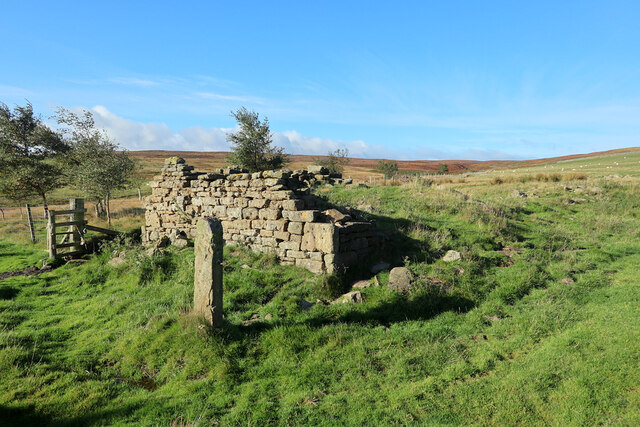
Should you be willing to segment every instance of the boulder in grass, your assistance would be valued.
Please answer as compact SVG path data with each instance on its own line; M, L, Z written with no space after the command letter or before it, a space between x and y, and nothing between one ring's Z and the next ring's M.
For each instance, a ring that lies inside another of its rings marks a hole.
M352 288L360 289L365 288L371 287L372 286L371 281L367 280L359 280L361 281L356 281L356 282L352 284Z
M363 299L362 295L360 291L352 291L341 296L332 302L332 304L341 303L362 303Z
M389 277L388 287L396 292L407 293L411 291L413 287L414 275L408 268L404 267L396 267L391 270Z
M117 256L108 261L108 265L114 267L116 267L121 265L125 263L126 261L125 259L119 256Z
M452 250L450 250L443 256L442 260L446 262L451 262L461 260L461 256L460 252Z

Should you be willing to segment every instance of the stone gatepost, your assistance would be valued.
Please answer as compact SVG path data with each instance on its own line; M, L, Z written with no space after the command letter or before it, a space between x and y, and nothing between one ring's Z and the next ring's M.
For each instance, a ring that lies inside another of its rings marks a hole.
M223 255L223 230L220 220L213 218L205 218L198 221L195 239L194 295L194 312L205 317L208 323L215 327L221 327L223 315L223 269L222 265Z

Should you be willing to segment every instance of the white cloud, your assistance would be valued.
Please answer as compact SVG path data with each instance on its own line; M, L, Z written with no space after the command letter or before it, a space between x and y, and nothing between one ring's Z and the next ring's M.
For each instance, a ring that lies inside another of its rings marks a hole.
M216 151L229 151L230 145L226 140L226 134L234 130L230 128L206 128L197 126L175 130L170 129L165 123L149 123L137 122L120 117L103 106L94 106L92 110L97 127L104 128L109 135L122 146L131 150ZM285 152L296 154L324 155L339 148L348 150L350 156L365 158L382 158L402 160L431 159L464 159L487 160L512 159L520 157L498 150L489 150L465 148L460 151L446 151L429 147L423 147L402 151L375 144L370 144L362 140L342 141L326 138L305 136L294 130L273 133L274 144L284 148Z
M103 106L97 106L92 109L97 127L104 128L111 137L122 146L131 150L178 150L201 151L226 151L230 148L225 137L226 133L224 129L215 128L207 129L200 127L185 128L178 131L173 131L164 123L147 123L135 122L116 115Z
M164 123L142 123L126 119L115 114L103 106L97 106L92 109L97 127L104 128L112 138L125 148L132 150L175 150L198 151L228 151L230 146L226 139L226 134L234 129L193 127L185 128L175 131L171 129ZM393 156L393 152L381 146L372 146L361 140L344 142L325 138L306 137L295 131L287 131L280 133L274 132L274 144L283 147L286 152L297 154L308 154L323 155L338 148L345 148L349 150L350 155L361 157L385 157Z
M393 152L380 145L371 145L361 140L349 141L345 142L331 139L315 137L306 137L294 130L274 134L274 140L275 144L285 148L285 151L296 154L306 154L325 155L329 152L338 149L347 149L350 156L359 157L366 157L370 158L374 157L394 156Z

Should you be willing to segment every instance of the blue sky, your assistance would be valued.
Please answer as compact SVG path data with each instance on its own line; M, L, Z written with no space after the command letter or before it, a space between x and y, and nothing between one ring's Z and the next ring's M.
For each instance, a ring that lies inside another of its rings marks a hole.
M50 116L57 106L93 109L96 120L122 145L130 149L227 150L224 134L236 125L228 112L243 105L269 118L276 143L293 153L322 154L336 148L348 148L353 156L404 159L480 159L535 158L640 145L640 1L571 1L307 2L135 2L38 2L3 0L0 16L0 101L12 106L29 100L43 116Z

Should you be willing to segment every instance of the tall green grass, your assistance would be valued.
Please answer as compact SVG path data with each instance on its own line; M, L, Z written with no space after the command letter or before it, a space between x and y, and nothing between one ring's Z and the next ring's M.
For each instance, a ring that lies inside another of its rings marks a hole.
M406 296L387 289L388 273L379 274L380 287L365 288L363 304L325 304L347 285L338 277L318 277L295 267L277 265L275 258L232 247L225 248L225 328L214 332L190 313L194 251L171 249L158 257L147 257L142 249L112 247L81 265L68 265L35 277L13 277L0 282L0 416L5 424L46 423L87 424L281 424L366 425L389 424L636 424L640 421L639 362L640 339L637 267L640 257L640 197L636 183L601 184L601 191L580 195L581 200L569 203L568 191L556 183L534 181L539 195L524 199L511 197L507 186L478 186L470 179L453 189L417 184L368 188L334 188L322 193L326 204L356 205L367 202L374 212L353 212L358 217L372 219L391 233L388 245L375 259L409 267L417 277L414 291ZM4 242L0 247L5 268L29 261L16 243ZM124 250L127 263L116 268L107 264L111 250ZM462 261L446 264L440 258L449 248L462 252ZM306 311L301 300L318 303Z

